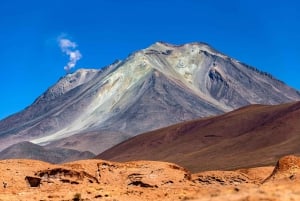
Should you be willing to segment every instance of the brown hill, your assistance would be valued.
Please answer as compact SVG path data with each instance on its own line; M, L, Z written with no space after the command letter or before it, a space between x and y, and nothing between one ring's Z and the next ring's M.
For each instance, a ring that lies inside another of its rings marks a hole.
M270 165L275 163L280 156L292 154L300 154L300 149L299 145L300 137L300 102L292 103L273 106L259 105L248 106L226 114L214 117L196 120L178 124L137 136L122 143L108 150L96 157L107 160L121 161L138 160L156 160L174 162L189 169L193 172L221 169L222 170L234 169L257 166Z
M92 153L87 151L83 152L77 151L77 150L61 148L54 148L48 149L42 146L28 142L24 141L26 142L21 142L13 145L7 148L0 152L0 160L7 159L30 159L41 160L46 162L55 163L63 163L78 160L92 158L96 156Z

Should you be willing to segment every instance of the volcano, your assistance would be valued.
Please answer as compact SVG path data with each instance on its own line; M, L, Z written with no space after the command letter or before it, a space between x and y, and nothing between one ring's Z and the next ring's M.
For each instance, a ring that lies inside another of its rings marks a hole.
M24 141L28 141L50 148L62 148L75 149L81 151L88 151L98 154L123 141L140 134L174 124L204 117L208 117L222 114L247 105L256 104L262 104L273 105L300 100L299 92L286 85L269 74L227 56L204 43L190 43L182 45L173 45L161 42L157 42L149 47L133 53L123 61L118 61L102 69L80 69L73 73L65 76L34 101L34 103L18 113L10 116L0 122L0 150L4 149L11 145Z

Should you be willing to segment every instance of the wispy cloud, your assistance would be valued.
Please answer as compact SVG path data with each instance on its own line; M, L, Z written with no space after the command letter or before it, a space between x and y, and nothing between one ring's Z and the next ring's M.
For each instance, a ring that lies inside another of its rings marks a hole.
M65 70L68 71L76 66L77 61L81 59L82 57L81 53L80 52L77 48L77 44L74 42L66 38L59 38L58 43L59 41L59 45L63 53L64 53L69 56L69 61L64 67Z

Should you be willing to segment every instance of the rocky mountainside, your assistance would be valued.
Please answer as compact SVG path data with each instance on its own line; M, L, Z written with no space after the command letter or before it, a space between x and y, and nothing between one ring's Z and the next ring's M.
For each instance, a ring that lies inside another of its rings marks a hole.
M275 163L281 156L292 154L300 155L300 149L299 145L300 137L299 133L300 131L300 102L272 106L262 105L252 105L218 116L185 122L137 136L121 143L102 153L96 158L115 161L146 160L153 160L173 162L189 169L194 172L219 169L224 170L271 165Z
M95 70L81 69L60 79L57 84L51 87L31 105L20 112L0 121L0 150L22 141L28 141L48 146L48 148L59 147L69 148L99 153L118 143L138 134L188 120L220 114L250 104L276 104L300 100L300 93L268 74L246 65L215 50L205 43L191 43L179 46L158 42L147 48L131 54L126 60L117 62L101 70Z

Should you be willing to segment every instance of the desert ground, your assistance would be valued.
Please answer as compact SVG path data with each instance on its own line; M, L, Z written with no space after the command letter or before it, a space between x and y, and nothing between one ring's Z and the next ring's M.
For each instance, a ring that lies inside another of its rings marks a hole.
M112 162L101 160L85 160L57 165L46 163L41 161L20 159L4 160L0 161L1 180L0 197L0 201L29 200L51 200L55 201L60 200L105 200L109 201L126 200L188 200L219 201L223 200L246 201L293 201L300 200L300 158L293 156L285 156L279 160L275 167L260 167L230 171L209 171L192 174L184 168L172 163L149 161L138 161L122 163Z

